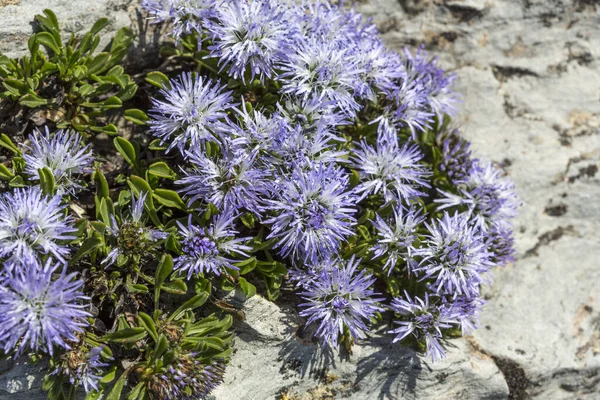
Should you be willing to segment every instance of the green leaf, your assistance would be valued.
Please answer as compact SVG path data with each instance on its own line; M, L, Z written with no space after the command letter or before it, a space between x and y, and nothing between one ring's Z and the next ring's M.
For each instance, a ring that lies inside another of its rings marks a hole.
M236 263L235 266L239 268L239 272L242 276L247 274L256 268L257 263L257 259L254 257L249 258L249 259Z
M113 203L111 199L107 197L100 199L100 204L99 211L102 221L108 226L112 226L112 220L111 216L114 215L114 207Z
M98 400L101 396L101 392L94 390L89 391L84 399L85 400Z
M148 73L145 79L146 81L147 82L157 87L163 89L168 90L172 89L170 84L169 79L166 75L161 72L157 71L153 71L153 72Z
M158 177L172 180L176 180L178 178L177 174L164 162L160 161L150 165L148 168L148 173Z
M141 399L145 398L146 393L146 389L145 385L148 383L142 381L138 383L135 387L128 395L126 399L127 400L132 400Z
M179 319L187 310L192 310L201 306L205 303L208 298L208 293L201 293L196 295L195 295L183 304L176 310L172 313L168 320L170 321Z
M350 187L354 187L358 185L360 182L360 177L357 171L352 169L349 181L350 185Z
M138 194L139 196L140 192L152 193L152 189L147 181L135 175L131 175L128 181L132 184L130 186L137 196Z
M246 298L250 298L256 294L256 287L252 284L248 282L245 278L241 277L240 277L238 281L246 297Z
M155 278L155 290L159 290L162 285L170 275L173 269L173 262L172 257L168 254L164 254L160 261L156 271Z
M371 240L371 236L369 230L366 226L362 225L356 226L359 233L364 239L368 241Z
M29 94L22 96L19 100L19 104L30 108L34 108L38 107L52 104L52 100L44 99L34 94Z
M96 195L101 198L109 198L110 193L108 183L104 175L100 169L96 169L94 172L92 177L95 182L96 186Z
M162 143L162 140L160 139L156 139L152 141L151 141L148 146L148 149L154 151L163 151L167 149L169 147L160 143Z
M16 96L23 96L29 93L30 89L28 85L20 80L14 79L5 79L2 83L5 88L12 94Z
M167 349L168 347L168 342L165 335L164 334L160 334L159 338L155 346L154 353L154 358L157 359L161 357Z
M130 293L149 293L149 290L147 286L142 284L127 284L127 288Z
M176 280L168 282L163 283L161 287L162 290L169 293L174 294L183 295L187 293L187 286L183 280L181 279L176 279Z
M25 184L23 178L19 175L17 175L9 181L9 186L13 188L20 188L28 186L26 185Z
M91 34L94 35L98 34L100 31L110 23L108 19L106 18L99 18L94 24L90 31Z
M125 114L124 118L129 121L134 123L138 125L147 125L147 121L150 119L147 115L146 113L141 110L137 109L129 109L127 110L126 110L124 114Z
M110 59L111 59L111 55L105 52L103 52L96 55L87 65L88 71L88 75L93 75L98 74L104 71L108 67Z
M125 86L118 94L117 97L122 101L124 102L133 98L137 91L138 87L138 85L132 82L131 82Z
M0 163L0 179L4 180L9 181L15 176L5 165Z
M127 328L102 336L103 341L122 344L129 343L134 343L145 338L147 335L146 329L143 327L138 327L134 328Z
M153 191L153 197L161 204L168 207L172 208L176 208L186 212L186 205L180 197L178 193L172 190L158 188Z
M7 135L3 133L4 134L0 134L0 146L5 148L17 155L21 155L21 152L17 147Z
M43 193L49 195L53 195L55 190L55 181L54 176L52 172L48 167L38 169L38 173L40 180L40 185Z
M241 220L244 225L250 229L253 229L255 225L255 219L252 213L246 213L242 215Z
M118 130L116 126L113 124L108 124L105 126L90 126L89 129L95 132L102 133L104 133L110 136L114 136L118 134Z
M60 36L60 30L57 17L50 9L44 9L43 12L45 16L39 15L35 16L36 20L41 24L42 29L52 34L54 37L56 43L62 43L62 40Z
M106 398L106 400L120 400L121 398L121 394L125 385L127 380L127 376L130 370L126 369L121 375L109 393Z
M57 43L54 35L48 32L41 32L36 34L36 38L39 43L45 46L58 56L61 52L61 44Z
M140 326L144 328L153 339L155 343L158 343L158 334L156 326L154 320L147 314L143 312L139 312L138 316L138 322Z
M90 253L95 249L102 245L104 243L102 238L96 236L92 236L84 241L80 248L75 254L69 261L69 264L72 264L84 256Z
M133 144L126 139L122 137L116 137L113 141L116 148L123 157L128 164L135 168L138 163L138 154Z

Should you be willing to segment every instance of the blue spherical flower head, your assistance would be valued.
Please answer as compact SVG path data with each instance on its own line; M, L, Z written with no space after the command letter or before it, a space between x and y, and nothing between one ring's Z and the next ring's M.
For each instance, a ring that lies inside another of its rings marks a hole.
M384 258L386 261L383 267L384 270L388 269L388 275L392 272L398 263L405 263L409 276L417 263L414 258L416 250L413 244L417 237L417 227L424 221L425 217L416 209L411 207L407 211L402 205L396 205L393 210L393 216L389 221L377 215L373 224L377 232L377 244L371 248L374 258Z
M424 300L416 296L412 299L405 291L405 298L394 298L390 306L393 311L401 315L402 319L393 322L400 327L388 332L396 335L393 342L401 341L411 334L419 340L425 340L426 344L426 355L434 361L445 357L445 351L440 341L442 337L441 329L450 328L459 321L449 308L443 306L438 302L431 304L429 295L426 292Z
M192 352L190 353L181 353L176 356L172 363L164 366L162 371L156 373L150 377L147 385L148 391L155 399L169 399L194 400L203 399L212 391L223 382L223 378L225 370L225 365L222 361L214 360L209 364L200 360L200 356L196 353Z
M140 192L138 200L132 192L131 196L130 215L125 217L123 214L118 222L114 214L110 216L110 224L107 228L107 233L115 239L114 246L102 262L107 268L116 262L121 266L120 256L125 256L122 262L127 262L128 258L134 256L141 257L145 255L155 247L157 241L166 238L168 234L157 229L147 227L142 219L146 198L148 193L144 192Z
M307 324L315 322L319 324L316 335L322 338L326 344L337 347L339 338L346 327L354 339L364 339L369 329L367 325L376 312L384 311L379 305L383 298L374 297L379 294L370 289L376 279L364 270L356 271L361 261L353 257L347 261L338 260L329 268L323 269L315 279L305 283L304 290L301 295L308 302L300 305L303 309L299 314L304 317L308 317Z
M172 25L172 30L170 33L178 42L184 34L185 35L195 32L201 34L202 28L206 23L207 19L215 15L214 7L215 5L215 0L144 0L141 5L153 18L155 23L170 21Z
M430 110L426 89L419 80L410 80L406 77L397 82L392 86L382 88L384 93L383 100L383 112L379 117L372 121L372 123L378 123L378 130L379 134L397 135L397 131L408 126L414 139L417 133L426 129L432 121L433 114Z
M175 259L175 269L187 274L188 279L195 275L202 274L212 274L219 275L224 272L224 268L239 270L233 263L237 261L229 257L236 256L248 257L247 252L253 249L245 244L250 238L237 238L238 231L234 229L233 224L235 216L230 209L213 218L210 225L203 227L195 226L190 215L187 226L177 221L183 254Z
M355 189L363 198L372 194L381 194L386 202L394 201L401 203L423 194L421 189L431 187L426 180L431 174L420 162L423 156L417 145L407 143L401 146L394 142L379 139L375 147L369 145L364 141L359 144L352 159L354 166L357 170L362 181Z
M152 118L149 122L151 133L165 142L171 142L168 150L177 147L183 156L186 156L185 148L198 149L207 141L220 141L219 135L215 132L215 128L219 122L227 117L227 110L233 106L231 92L225 92L223 87L219 83L193 73L184 73L170 81L171 88L161 90L161 94L166 100L152 99L153 107L149 112Z
M422 279L434 279L433 290L438 294L461 295L470 295L478 293L479 285L485 281L484 275L491 267L490 256L483 241L480 231L470 223L465 215L456 213L452 217L446 211L442 218L431 224L425 223L429 233L426 237L423 247L419 248L416 252L422 259L416 271L424 274Z
M510 226L510 220L516 216L519 203L515 191L514 183L503 175L502 171L491 163L486 163L476 159L472 163L467 177L462 181L458 182L459 195L440 191L446 197L435 201L442 204L441 209L465 204L469 206L469 215L477 226L485 231L489 230L494 226L506 228Z
M229 208L236 210L245 209L259 215L264 200L268 195L266 181L270 175L265 169L255 166L256 157L248 154L234 152L231 148L223 145L221 158L215 159L208 157L204 152L188 152L188 158L193 170L185 172L186 176L175 184L182 186L181 193L189 197L188 204L190 205L197 200L201 200L206 204L211 203L221 210Z
M319 164L308 170L296 168L287 179L283 178L276 184L275 191L276 199L269 201L268 209L276 215L264 222L271 225L271 232L267 238L278 238L276 246L284 257L291 255L297 258L302 262L314 262L319 258L325 258L338 250L340 243L347 237L354 234L351 228L355 223L353 215L356 211L354 207L357 201L356 195L348 191L348 177L343 171L332 165Z
M471 157L470 144L468 141L462 138L458 129L443 129L437 134L436 141L442 152L442 159L439 165L439 169L447 174L450 179L455 183L464 181L470 172L472 167L473 161Z
M231 0L221 4L216 9L216 16L207 27L213 43L209 48L211 52L208 57L216 57L221 70L227 68L228 75L246 82L246 73L250 72L250 82L257 76L262 80L274 77L274 70L277 64L286 58L291 50L291 45L298 33L289 20L291 15L287 6L271 0Z
M410 80L418 81L424 88L427 95L428 102L430 107L440 119L446 114L453 117L456 113L457 109L455 105L459 100L458 96L453 90L453 86L455 78L453 74L445 74L444 70L438 67L436 57L429 57L421 46L414 57L409 50L405 49L407 60L405 64L406 73Z
M321 1L311 2L303 2L302 6L295 10L297 17L297 23L305 37L315 38L324 42L330 42L338 46L342 46L350 48L355 47L360 42L361 38L374 37L377 33L376 25L372 24L370 19L364 20L363 16L353 10L345 11L342 4L338 5L333 5L328 2Z
M304 131L311 131L320 126L332 129L341 125L349 125L348 117L338 110L335 103L327 99L313 98L304 99L290 96L284 98L281 102L277 104L278 110L278 115L288 123L292 127L300 126Z
M443 307L448 308L448 313L452 314L458 322L463 336L467 335L479 328L479 313L486 302L478 296L466 296L462 295L454 298L448 298L444 299Z
M71 350L61 355L60 360L60 364L57 369L52 372L52 374L59 374L65 376L74 387L83 387L86 393L88 393L93 390L99 391L99 383L105 373L105 368L109 367L109 364L103 361L101 357L103 346L95 347L88 350L82 345L78 348Z
M313 38L309 38L298 43L296 53L291 54L287 60L280 67L283 72L279 77L282 84L281 93L296 96L303 99L312 99L327 100L335 103L341 111L352 117L360 107L354 97L354 92L360 82L360 75L362 71L358 68L356 60L349 55L349 50L336 46L330 42L326 42Z
M43 267L35 258L21 268L6 271L0 279L0 347L7 353L14 352L15 358L27 350L35 352L41 351L53 355L55 346L70 349L68 342L78 342L77 334L82 333L88 324L86 318L92 316L85 310L87 306L81 303L90 300L81 293L83 281L74 279L75 273L67 275L63 263L53 264L51 257Z
M90 147L82 145L81 135L73 131L58 130L51 136L48 128L46 126L45 134L36 129L29 137L30 146L25 146L30 151L22 156L26 163L25 172L30 176L30 180L35 181L39 180L39 169L48 168L53 174L58 193L74 194L83 188L77 181L77 175L88 172L93 159Z
M510 262L514 262L515 258L514 239L512 230L509 225L497 223L491 226L484 235L484 242L490 254L490 258L493 263L497 265L503 266Z
M264 168L268 168L273 161L270 153L273 147L287 135L288 127L285 120L276 115L268 117L262 112L255 109L249 111L244 101L241 108L234 108L237 115L237 119L222 125L218 128L222 138L226 139L233 153L241 154L242 157L248 157L252 158Z
M271 166L275 166L276 175L289 175L294 168L311 169L314 165L323 164L347 163L347 152L336 150L336 146L345 141L337 135L333 127L329 126L325 120L321 119L311 125L300 123L290 123L285 116L277 115L278 119L283 121L282 125L282 133L277 140L272 143L269 160Z
M71 218L63 216L66 205L61 204L62 199L60 195L50 197L43 194L38 186L26 188L16 189L11 193L6 193L0 196L0 257L10 257L5 267L15 262L24 263L36 258L36 253L51 254L59 260L64 261L64 256L69 255L69 248L60 242L76 238L70 234L76 231L72 224Z

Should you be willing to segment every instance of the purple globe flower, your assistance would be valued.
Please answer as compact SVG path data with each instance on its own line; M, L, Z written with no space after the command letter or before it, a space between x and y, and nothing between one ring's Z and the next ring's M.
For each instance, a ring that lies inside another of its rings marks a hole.
M439 169L447 174L450 179L455 183L465 180L471 170L473 162L471 158L470 144L466 139L462 138L458 129L443 129L437 136L436 140L442 151L442 158Z
M189 198L188 202L190 206L195 200L200 200L207 204L211 203L221 210L228 208L239 210L245 209L258 214L268 194L266 182L269 177L269 172L255 166L256 157L242 153L237 153L227 146L223 146L221 159L212 159L202 152L188 152L188 159L192 166L193 170L185 172L186 176L175 183L183 188L179 191Z
M417 227L423 222L425 218L419 211L412 207L407 210L402 205L395 205L392 217L389 221L377 215L373 224L377 232L377 244L371 248L374 258L382 258L386 260L383 269L388 271L388 276L392 272L398 263L405 263L409 276L417 264L414 258L416 250L413 244L417 238Z
M271 232L267 238L278 238L276 245L284 257L291 255L303 262L314 262L319 258L325 258L338 250L341 241L353 234L351 228L355 222L353 215L356 211L353 206L357 201L356 196L347 191L348 187L348 178L342 170L333 166L320 164L309 170L295 169L288 179L283 179L275 185L276 199L268 201L267 209L277 215L263 222L271 225Z
M450 314L454 315L459 325L463 336L471 333L479 327L479 314L483 306L486 302L478 296L472 296L470 297L461 295L450 299L445 299L444 304Z
M305 283L304 290L301 295L308 302L299 305L304 308L299 314L304 317L308 317L307 324L315 322L319 324L316 334L332 347L337 347L339 338L346 327L354 339L364 339L369 329L367 325L374 314L384 310L377 304L384 298L373 297L379 294L370 289L376 279L363 270L356 272L360 262L353 257L347 261L338 260L328 268L324 269L311 281Z
M245 83L247 70L250 74L250 82L257 76L262 80L274 77L274 69L279 62L283 61L292 50L292 44L299 32L295 30L295 25L290 23L291 16L287 7L273 0L231 0L221 4L216 9L216 16L208 25L208 31L213 43L209 48L211 52L208 57L216 57L222 70L228 67L227 73L235 79L240 79Z
M292 97L284 97L282 101L277 104L280 117L286 121L290 126L295 127L299 126L306 132L313 130L318 126L330 128L334 128L341 125L348 125L349 123L346 116L336 108L336 103L326 99L314 98L306 98L308 99Z
M328 100L335 103L346 115L353 116L360 107L354 97L354 92L360 79L360 70L355 59L349 55L349 51L331 43L313 38L309 38L297 44L297 49L281 66L282 74L278 77L282 84L281 93L296 96L305 100L309 99Z
M246 103L243 103L241 109L233 108L237 115L237 119L220 125L218 129L222 138L228 142L234 153L239 154L244 158L246 153L252 158L260 162L263 167L269 165L273 162L270 151L273 147L286 136L289 128L285 120L276 115L268 117L262 112L255 109L250 111L246 108Z
M428 103L440 120L444 114L455 116L457 109L455 105L458 101L458 95L452 90L455 77L453 74L447 75L442 69L437 66L437 58L433 57L429 57L421 46L414 57L407 48L405 51L407 57L406 68L406 72L410 80L419 81L423 86L427 95Z
M219 135L215 133L215 125L227 117L227 110L234 106L231 91L225 92L223 87L219 83L192 73L184 73L170 81L171 89L162 89L160 93L165 99L164 101L155 99L152 100L153 108L149 111L152 118L149 122L151 134L161 139L163 143L171 141L168 150L177 147L183 156L186 156L185 148L197 149L207 141L220 140Z
M177 221L181 238L183 256L176 257L174 268L187 274L189 280L194 275L211 273L219 276L227 268L235 270L239 269L233 264L236 260L228 257L236 256L248 257L247 252L253 249L243 244L251 238L237 238L238 233L233 227L234 215L232 211L227 211L213 218L209 226L201 227L192 224L192 219L190 214L187 226Z
M163 399L170 399L193 400L203 399L213 390L223 382L223 377L225 370L225 365L222 361L216 360L211 361L210 364L201 361L196 353L185 353L178 354L171 364L164 367L162 371L157 373L152 376L147 384L149 392L152 394L152 398Z
M393 342L400 341L412 334L419 340L425 340L426 344L426 355L434 361L445 357L445 351L440 341L442 337L441 329L450 328L459 321L450 308L442 306L437 302L431 305L429 295L425 294L424 300L418 297L411 298L405 291L405 298L394 298L390 306L392 310L402 316L401 320L394 321L399 327L388 332L396 335Z
M490 256L492 262L497 265L503 266L508 263L515 261L514 239L512 229L506 224L493 224L484 235L484 241Z
M36 129L29 137L32 146L25 146L30 151L22 156L26 163L25 172L30 176L30 180L35 181L39 180L39 169L48 168L53 174L57 190L60 194L65 193L74 194L82 189L76 178L80 174L88 172L93 159L89 145L83 147L81 137L78 133L66 130L57 130L51 137L48 127L45 127L45 134Z
M418 249L415 253L421 257L421 261L415 271L423 274L421 280L434 278L433 289L437 294L462 295L470 296L479 292L479 285L485 281L485 275L493 265L490 260L490 255L487 250L480 231L469 222L465 215L456 213L452 217L446 211L442 218L431 224L425 223L430 234L425 237L424 246Z
M294 168L311 169L313 165L324 164L347 163L347 152L336 150L336 145L340 144L340 138L323 122L319 122L315 127L307 127L299 124L294 127L286 125L286 129L278 142L273 143L272 151L271 163L277 167L281 173L290 173Z
M38 186L20 189L16 189L11 193L5 193L0 196L0 257L10 257L4 268L16 262L26 263L36 258L36 253L51 254L58 259L64 262L64 257L70 253L69 248L60 242L76 238L70 234L77 230L73 228L71 218L64 215L65 205L61 205L62 199L60 195L50 197L43 194Z
M390 93L396 88L395 83L404 76L402 69L402 62L398 54L392 51L388 51L380 38L372 36L364 36L359 42L355 48L355 57L357 60L359 69L362 71L361 78L363 83L357 91L357 95L376 103L378 94L383 93Z
M476 226L486 231L495 225L506 227L510 226L510 220L516 216L519 203L515 191L514 183L504 176L499 168L494 167L492 163L485 163L476 159L472 164L467 177L462 181L458 183L459 195L440 191L446 198L434 200L441 205L440 209L466 204L469 208L469 215L473 220Z
M172 30L170 33L178 42L184 34L185 35L195 32L201 32L206 20L215 14L214 10L215 0L143 0L142 6L152 17L155 23L163 22L167 21L172 23Z
M86 351L83 347L69 351L61 356L61 365L51 374L60 374L66 377L73 386L78 387L83 386L86 394L93 390L99 391L99 383L105 373L105 368L110 366L104 362L101 357L103 346L99 346Z
M431 174L420 162L423 156L417 145L406 144L401 147L396 143L391 143L380 139L375 147L371 146L364 141L359 144L352 159L354 168L358 171L362 183L354 190L363 197L373 194L381 194L386 202L399 202L423 195L421 189L431 187L426 180Z
M60 263L53 264L51 257L43 267L35 258L21 268L6 271L0 278L0 347L7 353L14 352L15 358L27 350L36 352L41 351L53 355L55 346L70 349L68 342L75 342L79 340L77 334L83 332L88 325L86 318L92 315L85 310L88 306L81 303L90 299L82 295L81 289L84 281L74 279L75 273L67 275L64 266Z
M168 234L158 229L148 227L142 220L144 206L148 193L144 192L140 192L138 200L131 192L131 215L127 217L122 215L119 222L114 215L111 215L111 223L107 228L107 234L114 238L115 244L107 256L102 262L107 268L117 262L120 255L131 256L143 256L154 246L156 241L167 238Z
M422 131L426 129L432 121L433 114L430 110L426 89L418 79L410 80L405 76L400 82L390 87L386 87L384 91L384 110L380 116L372 121L372 123L378 123L378 132L381 134L385 132L389 135L395 136L400 129L407 126L415 139L418 131Z

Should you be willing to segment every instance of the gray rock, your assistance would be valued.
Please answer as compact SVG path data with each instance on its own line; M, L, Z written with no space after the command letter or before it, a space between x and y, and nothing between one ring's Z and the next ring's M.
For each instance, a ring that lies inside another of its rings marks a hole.
M106 45L114 32L124 26L130 26L135 15L133 9L139 3L132 0L73 0L69 1L53 0L40 1L36 0L0 0L0 44L0 52L10 57L20 56L27 52L27 42L32 30L32 23L36 14L41 14L44 9L51 9L57 15L62 30L68 34L72 32L76 34L86 32L99 18L107 17L111 23L104 29L105 35L100 47Z
M236 349L224 383L215 393L216 400L349 398L354 399L432 399L445 398L502 399L510 396L514 399L597 399L600 392L600 273L600 172L600 7L597 2L580 0L463 0L369 0L358 4L361 12L373 17L391 48L423 44L438 57L443 65L457 74L457 90L464 96L458 123L479 156L503 164L514 181L523 204L515 224L518 261L497 271L494 285L485 292L488 303L481 317L482 327L471 337L450 341L448 359L434 364L378 335L356 346L352 355L347 358L321 351L310 339L310 332L298 331L299 321L293 308L275 305L257 296L246 302L247 323L236 322ZM125 8L136 5L127 1L65 2L51 0L40 6L39 2L21 0L21 4L0 7L0 17L9 24L0 26L0 50L15 54L24 50L31 17L45 7L53 8L62 20L87 25L116 3L118 10L109 13L115 27L130 23ZM40 389L36 366L0 364L0 399L39 398L39 391L29 392L26 388ZM22 382L18 391L13 394L16 382ZM0 0L0 5L19 0Z

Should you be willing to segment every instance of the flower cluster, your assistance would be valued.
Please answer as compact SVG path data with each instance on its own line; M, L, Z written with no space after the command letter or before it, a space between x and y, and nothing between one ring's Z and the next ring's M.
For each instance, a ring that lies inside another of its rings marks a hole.
M124 29L112 42L110 53L91 55L99 40L94 34L70 39L75 55L89 53L87 71L97 86L79 85L63 95L70 97L95 89L95 100L82 103L75 113L47 112L48 127L32 131L23 143L14 144L8 135L0 134L0 353L15 357L30 353L47 358L50 368L43 385L52 399L73 399L79 386L92 398L204 398L223 381L224 368L232 352L234 319L244 319L244 313L221 296L231 290L249 297L260 291L274 302L282 292L297 291L299 314L322 344L349 349L355 343L386 331L394 340L418 346L434 361L445 356L445 338L477 330L483 305L482 286L492 283L492 270L514 259L512 224L519 204L513 183L497 165L474 157L468 142L452 124L459 97L453 90L454 75L447 74L425 50L398 53L386 47L372 22L351 9L326 2L282 2L275 0L143 0L150 20L165 24L173 39L161 51L164 70L147 73L144 88L151 100L135 102L144 109L127 109L122 117L140 127L129 135L117 131L132 126L105 112L131 99L135 90L119 61L125 54L132 35ZM6 85L0 101L19 95L18 105L43 109L34 93L50 89L28 78L24 97L20 85ZM31 62L67 81L82 72L34 56L8 65L25 69ZM57 32L56 17L48 10L37 20L48 32ZM37 34L30 42L32 53L54 44ZM108 151L98 133L113 135L115 151ZM92 119L115 122L101 127L90 124ZM93 25L92 34L108 22L104 19Z
M79 134L70 131L58 130L52 133L46 126L44 134L36 129L29 137L29 144L24 146L22 174L18 187L0 194L0 347L5 354L17 357L27 352L43 353L51 356L71 348L79 342L81 335L89 325L89 298L83 294L84 282L76 277L76 272L67 272L67 263L71 255L71 243L77 236L74 220L67 211L68 203L65 199L85 189L80 180L83 174L87 173L93 160L90 145L84 145ZM99 378L90 376L85 383L86 388L93 387ZM45 182L42 190L42 178Z
M399 54L386 48L375 27L358 13L326 3L283 4L272 0L231 0L216 4L210 13L203 2L188 18L199 22L194 27L203 65L214 59L218 68L173 78L154 101L150 132L172 148L177 147L184 162L182 178L175 182L188 207L201 213L215 208L223 215L208 225L178 223L182 247L175 266L189 277L219 275L237 268L235 261L249 256L254 249L275 251L279 261L288 266L304 300L300 314L318 326L315 334L331 345L367 337L370 323L385 311L397 317L396 341L412 336L423 343L433 360L445 356L441 340L446 330L459 329L466 334L477 327L477 316L481 308L480 286L488 283L491 269L512 259L511 221L518 205L512 184L494 165L472 158L468 143L447 121L455 115L458 96L452 89L455 76L446 74L424 50ZM175 37L182 37L181 16L172 15ZM233 227L243 219L248 233ZM387 288L386 293L377 294L373 286Z

